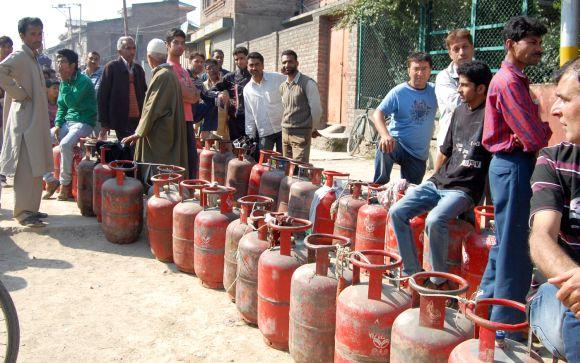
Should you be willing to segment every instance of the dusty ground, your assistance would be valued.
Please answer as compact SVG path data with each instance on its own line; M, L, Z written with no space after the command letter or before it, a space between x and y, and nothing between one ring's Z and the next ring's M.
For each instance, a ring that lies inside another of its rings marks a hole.
M291 361L289 354L269 348L264 344L259 329L245 325L238 316L235 306L226 296L225 292L203 288L197 278L178 272L174 266L156 261L152 256L144 236L134 244L122 246L112 244L106 241L95 218L81 217L75 202L42 201L41 210L50 214L49 226L40 232L28 232L12 220L12 188L2 190L2 208L0 212L0 278L10 291L18 311L21 328L20 362L37 361L143 361L242 362ZM369 179L372 171L372 160L357 160L340 153L313 152L315 165L330 169L349 170L355 178Z

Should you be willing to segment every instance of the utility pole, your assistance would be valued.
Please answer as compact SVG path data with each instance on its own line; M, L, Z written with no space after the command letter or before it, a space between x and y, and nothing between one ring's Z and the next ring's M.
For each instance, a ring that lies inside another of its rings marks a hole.
M79 23L78 46L79 50L82 50L81 43L82 19L82 5L79 3L74 3L70 4L60 4L52 6L53 8L58 9L68 9L68 38L69 38L72 50L76 51L75 43L73 40L73 30L72 19L71 8L74 6L79 6Z
M124 28L124 35L127 36L128 36L128 24L127 11L126 0L123 0L123 10Z
M570 60L578 56L579 47L577 41L579 33L578 17L580 14L580 5L577 0L563 0L561 4L561 24L560 47L560 65L563 65Z

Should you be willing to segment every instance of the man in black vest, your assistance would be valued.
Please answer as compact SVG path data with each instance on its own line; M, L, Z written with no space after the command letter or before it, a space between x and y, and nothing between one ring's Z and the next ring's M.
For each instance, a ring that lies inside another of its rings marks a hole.
M282 132L283 154L286 157L307 162L309 161L311 138L319 135L317 130L322 128L321 120L322 112L320 97L316 82L312 79L302 74L298 70L297 54L292 50L285 50L282 54L281 60L282 64L282 73L287 75L287 80L281 84L280 89L284 110L282 122Z

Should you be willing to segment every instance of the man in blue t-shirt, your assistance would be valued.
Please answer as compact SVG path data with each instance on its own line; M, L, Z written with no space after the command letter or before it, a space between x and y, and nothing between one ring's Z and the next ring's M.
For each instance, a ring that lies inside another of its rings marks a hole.
M407 61L409 81L398 85L389 92L373 115L373 122L380 136L375 162L374 183L384 184L390 181L390 175L394 162L401 166L401 177L414 184L420 184L425 173L429 150L429 144L432 136L435 116L437 108L437 101L433 84L428 82L432 67L431 55L421 52L410 54ZM392 116L388 127L385 123L385 116Z

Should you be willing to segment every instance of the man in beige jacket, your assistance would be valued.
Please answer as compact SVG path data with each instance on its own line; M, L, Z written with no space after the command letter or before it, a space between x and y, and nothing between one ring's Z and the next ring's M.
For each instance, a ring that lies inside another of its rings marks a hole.
M42 190L42 176L53 168L46 91L42 69L38 62L38 53L42 46L43 25L40 19L27 17L20 20L18 24L18 30L23 43L21 49L14 52L0 63L0 87L4 89L10 105L6 121L5 132L0 159L0 174L9 175L14 174L14 216L22 225L30 227L41 227L45 225L40 219L48 216L44 213L39 212Z

